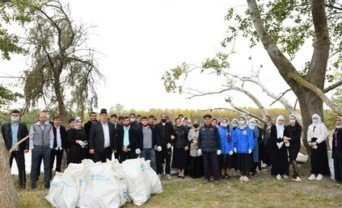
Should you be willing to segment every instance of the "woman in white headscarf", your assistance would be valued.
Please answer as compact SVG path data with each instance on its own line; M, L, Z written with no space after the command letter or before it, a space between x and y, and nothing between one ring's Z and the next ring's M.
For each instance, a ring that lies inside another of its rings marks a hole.
M322 180L323 176L324 175L328 175L330 174L330 170L329 170L327 153L326 140L328 136L328 131L324 123L321 122L321 117L317 114L313 114L312 117L312 123L308 128L307 138L309 146L311 147L311 174L309 178L307 179L312 180Z
M275 176L277 180L281 180L281 176L282 174L284 178L288 178L289 172L289 167L287 151L285 144L284 137L285 126L284 124L285 120L284 116L280 115L276 118L276 122L271 128L270 136L270 140L272 151L271 157L272 163L272 167L271 174Z

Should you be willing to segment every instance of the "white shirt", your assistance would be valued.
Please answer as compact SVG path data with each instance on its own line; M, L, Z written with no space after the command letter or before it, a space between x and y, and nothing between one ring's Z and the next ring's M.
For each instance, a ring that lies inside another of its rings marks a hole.
M101 122L103 128L104 138L104 148L110 147L110 140L109 129L108 124L106 121L105 123Z
M62 150L62 144L60 131L60 127L55 127L56 129L56 134L57 148L56 146L55 150Z

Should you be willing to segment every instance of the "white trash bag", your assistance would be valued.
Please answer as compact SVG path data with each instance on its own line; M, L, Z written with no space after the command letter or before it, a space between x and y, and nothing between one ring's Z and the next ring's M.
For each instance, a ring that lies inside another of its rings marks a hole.
M52 181L51 182L49 192L47 196L45 197L50 204L54 207L57 207L57 204L60 199L60 189L58 187L60 184L62 179L63 173L56 172L56 174Z
M161 182L156 172L151 168L150 164L150 160L149 160L145 162L149 164L148 167L149 167L148 170L148 174L151 185L151 194L161 194L163 191Z
M144 159L139 158L137 159L131 159L127 160L122 163L122 169L124 173L128 186L128 192L129 196L132 200L135 205L140 206L143 204L147 201L148 201L151 195L151 185L150 178L148 172L149 164L144 161Z
M124 173L122 169L122 165L120 164L118 160L115 159L111 162L112 161L107 161L107 163L111 163L112 164L112 165L114 176L117 181L119 188L120 202L120 206L122 206L131 201L129 197L128 191L128 187Z
M120 206L120 200L118 184L114 177L112 169L112 165L107 163L96 163L89 167L85 169L85 186L83 196L81 201L79 204L81 208L115 208Z

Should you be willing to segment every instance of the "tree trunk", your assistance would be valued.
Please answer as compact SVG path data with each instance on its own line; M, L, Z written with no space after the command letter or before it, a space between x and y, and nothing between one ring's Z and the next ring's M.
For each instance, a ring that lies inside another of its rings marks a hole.
M1 134L0 135L0 207L3 208L17 208L18 206L19 198L12 179L10 171L9 160L9 155L4 143L4 141Z
M57 99L59 115L61 115L63 123L66 123L67 121L67 115L68 117L66 110L63 95L59 76L61 75L56 75L58 76L55 76L54 84L56 99Z

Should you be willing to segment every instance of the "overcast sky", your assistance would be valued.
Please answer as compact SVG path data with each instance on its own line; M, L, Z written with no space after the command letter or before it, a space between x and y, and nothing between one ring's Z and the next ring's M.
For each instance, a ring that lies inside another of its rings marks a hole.
M169 94L165 92L161 78L164 71L184 62L195 64L201 64L205 58L212 57L221 50L220 43L224 38L227 26L224 17L229 7L239 5L245 1L207 0L115 0L110 1L100 0L96 1L88 0L63 0L70 3L72 17L76 22L98 26L90 31L89 42L90 46L102 53L97 55L99 62L99 68L106 78L105 83L99 83L98 87L99 101L99 108L109 108L118 103L123 104L125 108L147 109L152 108L188 108L203 109L219 107L228 107L224 100L226 94L205 97L188 100L185 95ZM232 71L236 73L249 74L252 66L247 57L252 56L255 69L262 63L264 68L261 74L261 78L266 86L276 93L280 93L288 88L286 84L282 79L266 53L260 45L253 49L248 49L249 40L239 39L236 44L237 54L230 59ZM21 56L14 56L11 61L0 60L0 76L6 74L19 75L21 70L27 68L26 59ZM221 83L215 76L205 77L196 75L190 78L188 84L204 90L217 90ZM245 95L237 93L228 93L233 97L236 104L242 106L255 106ZM267 108L272 101L259 89L252 85L247 87L256 94L264 103ZM300 59L295 59L294 62L297 67L302 66L312 49L308 47L301 51ZM294 103L294 96L290 93L285 97ZM2 83L10 81L1 79Z

